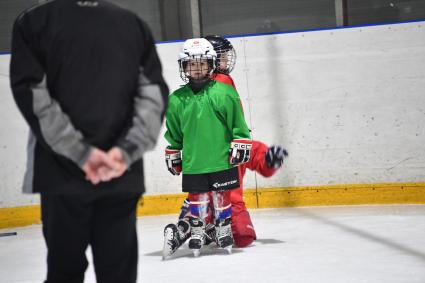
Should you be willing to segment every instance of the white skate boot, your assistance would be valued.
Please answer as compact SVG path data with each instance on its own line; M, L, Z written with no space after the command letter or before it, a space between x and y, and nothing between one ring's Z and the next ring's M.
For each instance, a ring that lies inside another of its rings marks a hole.
M232 252L232 246L234 242L231 227L231 218L228 218L224 220L216 220L215 231L216 229L216 237L217 245L221 248L226 249L229 254Z
M198 257L200 254L200 250L204 244L205 238L205 224L201 219L192 217L189 220L191 231L191 236L189 242L189 247L193 252L195 257Z
M190 226L188 221L184 219L180 219L177 224L168 224L164 229L164 235L163 256L163 260L168 259L190 236Z

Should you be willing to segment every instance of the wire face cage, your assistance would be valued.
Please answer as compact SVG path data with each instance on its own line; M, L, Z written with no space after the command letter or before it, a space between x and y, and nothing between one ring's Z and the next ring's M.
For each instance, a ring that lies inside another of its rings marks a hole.
M236 63L236 59L237 57L235 49L233 47L229 49L217 49L215 50L217 54L217 66L216 70L221 73L228 74L233 71L234 68Z
M209 54L204 54L200 55L188 55L185 57L178 60L179 66L180 76L184 82L188 83L190 79L195 81L204 79L209 77L213 72L216 68L216 56Z

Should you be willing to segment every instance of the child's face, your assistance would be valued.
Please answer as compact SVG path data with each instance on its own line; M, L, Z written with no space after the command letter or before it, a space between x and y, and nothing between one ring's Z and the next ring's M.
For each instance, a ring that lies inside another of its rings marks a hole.
M219 68L223 70L225 70L229 67L227 65L228 63L228 52L223 52L218 54L219 64Z
M209 68L208 62L207 59L190 59L185 70L191 78L198 79L203 78L208 74Z

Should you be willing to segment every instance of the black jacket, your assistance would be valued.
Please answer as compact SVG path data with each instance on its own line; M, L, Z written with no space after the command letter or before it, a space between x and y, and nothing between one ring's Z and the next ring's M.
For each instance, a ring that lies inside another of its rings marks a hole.
M142 154L154 147L161 127L168 94L168 89L162 76L162 70L151 33L147 25L134 14L107 2L101 1L53 0L36 6L25 11L16 19L13 30L10 76L12 90L16 103L30 127L27 170L24 183L24 192L54 192L63 193L84 192L96 190L108 192L117 191L144 192ZM132 166L123 176L113 181L94 186L84 179L84 172L80 169L93 146L106 150L115 145L122 147L126 161Z

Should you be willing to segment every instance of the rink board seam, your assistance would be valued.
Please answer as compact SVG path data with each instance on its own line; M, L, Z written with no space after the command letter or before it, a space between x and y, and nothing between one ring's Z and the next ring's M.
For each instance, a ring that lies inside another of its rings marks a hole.
M244 190L244 197L247 208L272 208L306 206L354 205L381 204L425 204L425 183L393 183L391 184L365 184L361 185L357 184L312 186L277 188L248 189ZM141 199L138 209L138 216L147 216L169 214L177 214L187 194L167 194L165 195L145 196ZM24 226L41 223L40 218L40 205L33 205L31 206L25 206L9 208L0 208L0 229Z

